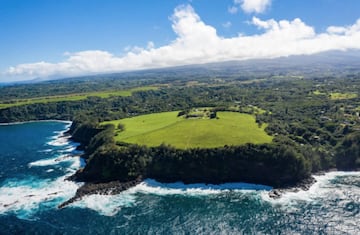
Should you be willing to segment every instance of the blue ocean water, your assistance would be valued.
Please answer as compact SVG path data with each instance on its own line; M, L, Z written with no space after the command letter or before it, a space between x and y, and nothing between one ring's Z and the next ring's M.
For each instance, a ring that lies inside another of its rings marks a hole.
M245 234L359 234L360 228L360 172L332 172L316 178L318 182L313 185L309 191L301 191L294 193L287 193L277 200L269 198L268 193L269 187L258 185L235 183L220 185L207 185L201 184L185 185L181 183L162 184L150 179L118 195L94 195L88 196L61 210L56 207L75 194L76 190L81 184L65 181L66 177L74 173L83 163L79 157L73 156L79 154L75 149L76 145L63 136L63 131L68 128L69 123L50 121L52 122L37 122L0 126L0 234Z

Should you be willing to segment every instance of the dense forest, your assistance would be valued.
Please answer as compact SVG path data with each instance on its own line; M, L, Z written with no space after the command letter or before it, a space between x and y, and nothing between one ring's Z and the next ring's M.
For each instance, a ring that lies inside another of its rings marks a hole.
M307 78L287 75L262 77L222 76L194 77L183 77L178 73L164 77L143 79L145 77L118 78L114 75L108 79L102 78L75 80L71 82L58 81L28 85L18 85L1 87L0 103L17 99L94 91L124 89L147 85L156 86L160 89L134 92L130 97L113 96L104 98L94 96L83 100L31 104L0 109L0 122L4 123L21 121L57 119L74 121L70 131L75 141L81 142L87 159L87 166L76 174L77 180L96 182L105 182L115 180L129 181L138 177L150 177L166 182L181 180L185 182L202 182L217 183L233 181L242 181L279 186L290 185L308 177L313 172L335 168L349 170L360 168L360 93L360 74L349 72L346 76L330 75ZM232 146L209 149L191 149L181 150L165 145L150 147L114 142L114 126L101 126L100 122L157 112L187 110L195 107L213 107L217 110L232 108L235 112L248 113L254 115L258 124L267 123L266 132L274 137L272 144ZM259 108L265 112L258 112Z

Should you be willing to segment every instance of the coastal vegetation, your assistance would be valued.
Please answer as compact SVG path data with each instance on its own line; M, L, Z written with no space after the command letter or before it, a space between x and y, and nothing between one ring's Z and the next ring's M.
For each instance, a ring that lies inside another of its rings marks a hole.
M80 141L85 136L92 136L91 140L84 146L87 163L86 167L77 172L72 178L78 180L88 182L108 182L116 180L126 182L149 177L164 182L182 181L186 183L219 183L240 181L270 185L276 187L296 184L296 182L309 176L311 169L310 161L302 154L300 149L290 148L279 143L261 144L246 144L234 146L227 146L212 148L196 148L180 149L164 144L154 147L142 145L115 142L113 138L114 128L113 124L101 125L86 124L75 121L71 130L74 139Z
M180 73L175 72L170 75L162 76L137 77L116 79L114 74L111 79L87 79L69 83L59 82L32 84L30 89L26 86L1 87L0 102L5 103L15 99L33 99L49 96L49 91L54 91L52 95L61 96L90 92L105 93L116 90L126 90L141 87L129 96L106 95L90 96L80 100L67 100L44 103L34 103L0 109L0 122L56 119L73 121L70 131L74 140L80 142L87 162L85 168L79 171L73 178L87 182L106 182L117 180L124 182L149 177L165 182L179 181L216 183L234 181L268 184L277 187L294 185L307 178L314 172L335 168L347 170L355 170L360 168L359 142L360 122L359 110L360 104L359 94L360 82L359 74L354 73L331 76L327 75L312 77L287 75L262 77L250 76L246 77L230 75L215 79L212 75L192 76L187 77ZM156 89L140 89L143 87L156 87ZM4 93L13 98L6 99ZM335 98L331 98L330 94L337 94Z

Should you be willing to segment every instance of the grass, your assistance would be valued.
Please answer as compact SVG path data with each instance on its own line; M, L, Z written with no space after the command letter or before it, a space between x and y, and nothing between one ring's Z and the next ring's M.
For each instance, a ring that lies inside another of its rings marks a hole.
M11 103L0 103L0 109L16 106L26 105L40 103L60 102L63 101L73 101L84 100L88 98L89 97L93 97L108 98L112 96L121 96L125 97L127 96L131 96L133 92L141 91L154 90L158 89L157 87L147 86L143 87L139 87L125 90L113 91L90 92L84 93L73 94L65 95L52 96L33 98L17 100L12 100Z
M312 93L315 95L325 95L327 94L318 90L316 90Z
M351 99L356 98L359 96L355 93L344 93L336 92L332 92L328 94L324 92L322 92L318 90L317 90L312 93L315 95L328 95L328 97L332 100L338 100Z
M266 113L266 110L260 108L256 106L250 105L243 107L240 108L240 106L234 105L235 106L231 106L230 105L229 110L234 111L239 111L247 113L256 114L262 114Z
M343 93L333 92L335 93L330 93L330 99L334 100L338 100L349 99L357 98L357 94L353 93Z
M273 139L265 132L266 124L264 124L260 127L256 124L254 116L247 114L243 114L235 112L217 112L218 119L186 119L182 117L177 117L178 112L165 112L146 115L103 123L103 124L112 123L116 128L119 123L124 124L125 128L124 132L115 131L115 140L124 142L150 146L158 146L163 143L172 145L177 148L183 149L199 147L202 148L209 148L220 147L226 145L242 145L246 143L255 143L253 144L270 143Z

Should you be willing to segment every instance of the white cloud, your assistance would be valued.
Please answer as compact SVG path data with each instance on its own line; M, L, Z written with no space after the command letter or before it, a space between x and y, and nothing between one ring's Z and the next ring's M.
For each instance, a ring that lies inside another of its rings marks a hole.
M235 6L230 6L232 7L228 7L228 12L231 14L236 14L238 12L238 8Z
M234 4L236 5L240 5L241 8L247 13L263 13L271 4L271 0L234 0Z
M312 27L308 26L298 18L297 18L292 21L282 20L278 22L272 19L267 21L263 21L256 17L253 17L252 24L256 26L261 29L265 29L267 35L274 39L278 39L280 38L285 41L291 39L300 39L311 38L317 35Z
M359 19L356 24L349 26L342 27L340 26L331 26L327 28L327 32L330 34L347 34L347 35L355 33L359 31L360 31L360 19Z
M360 49L360 19L353 25L343 27L337 26L330 26L326 32L317 34L314 28L306 24L300 19L276 21L272 19L262 20L256 17L252 18L251 24L264 32L253 35L239 35L235 37L225 38L218 35L215 28L203 22L190 5L176 8L171 18L172 28L178 37L167 45L156 48L153 42L149 42L146 48L134 47L128 50L124 56L117 56L105 51L84 51L73 53L66 53L64 61L57 63L42 62L29 64L22 64L8 68L6 75L15 78L20 77L24 79L37 77L58 76L68 76L88 74L164 67L171 66L232 60L241 60L259 58L273 58L283 56L311 54L331 50L337 50Z
M346 32L348 30L344 27L331 26L327 28L327 32L330 34L341 34Z
M226 22L221 25L225 28L230 28L232 25L233 24L229 21Z
M149 41L147 45L147 49L150 50L155 48L155 46L154 42L150 41Z

